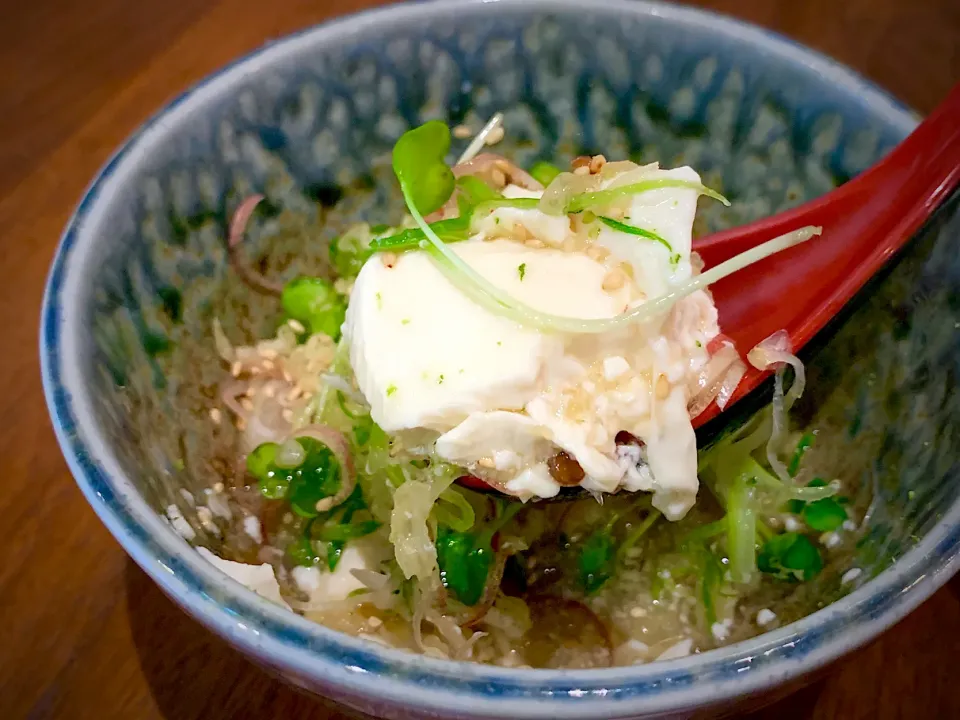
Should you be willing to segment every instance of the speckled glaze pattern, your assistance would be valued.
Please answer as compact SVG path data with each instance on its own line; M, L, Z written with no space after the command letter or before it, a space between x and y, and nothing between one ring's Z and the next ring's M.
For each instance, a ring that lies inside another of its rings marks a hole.
M497 109L505 113L508 138L503 150L524 165L540 159L562 162L585 150L668 165L690 164L734 202L732 208L702 205L700 233L748 221L813 198L869 166L909 131L915 118L875 89L832 62L757 29L694 10L637 1L599 0L586 5L568 0L505 1L496 3L414 3L355 16L282 40L241 61L177 99L143 128L97 177L67 230L53 266L44 305L41 350L45 388L61 444L82 490L118 540L178 604L252 657L297 684L379 717L586 718L683 717L693 708L765 688L809 670L865 641L921 601L955 569L960 535L956 500L960 404L956 397L960 221L956 201L948 204L889 277L878 283L812 360L810 393L800 412L828 438L824 450L850 460L837 471L877 493L858 561L864 571L856 591L810 617L757 639L691 658L645 667L582 672L514 671L439 662L386 650L327 630L275 608L215 572L160 520L155 510L183 502L178 488L199 492L210 484L210 468L195 460L210 443L203 398L221 377L209 334L212 317L221 317L234 340L272 331L276 307L239 286L228 272L224 239L227 219L242 197L257 190L268 198L252 225L246 253L268 274L282 279L324 268L326 242L351 221L384 222L398 217L402 206L389 169L389 149L404 130L433 117L477 127ZM825 573L817 591L830 600L845 594L837 572ZM216 547L217 537L198 528L200 541Z

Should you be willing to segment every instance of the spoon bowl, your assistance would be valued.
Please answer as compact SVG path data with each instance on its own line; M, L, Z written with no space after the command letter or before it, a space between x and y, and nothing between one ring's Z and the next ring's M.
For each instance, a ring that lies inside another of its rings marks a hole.
M916 130L873 167L835 190L801 206L747 225L714 234L693 242L707 269L771 238L806 225L823 227L822 235L764 259L710 286L722 330L743 354L774 333L785 329L794 353L803 348L904 245L960 182L960 83ZM750 366L725 408L753 392L771 372ZM714 401L693 422L699 428L722 412Z

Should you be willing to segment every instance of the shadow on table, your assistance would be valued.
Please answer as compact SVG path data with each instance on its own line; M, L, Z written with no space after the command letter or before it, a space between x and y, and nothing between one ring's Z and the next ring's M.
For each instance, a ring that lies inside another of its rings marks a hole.
M348 716L328 701L304 694L268 675L179 609L132 561L128 561L125 578L127 611L140 665L162 715L169 720L217 720L233 718L295 718L299 720L350 720ZM777 703L746 715L738 713L723 715L751 720L805 720L811 717L820 691L820 682L784 696L783 691L762 703L776 699Z

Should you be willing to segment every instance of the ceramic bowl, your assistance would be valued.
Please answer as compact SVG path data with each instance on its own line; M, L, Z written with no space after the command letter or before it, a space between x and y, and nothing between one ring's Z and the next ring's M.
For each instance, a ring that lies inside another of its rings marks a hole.
M390 147L404 130L432 117L476 126L496 111L505 112L509 152L523 165L542 158L562 162L583 151L693 166L733 201L732 209L703 205L699 232L752 220L821 194L872 164L911 130L917 119L895 101L842 66L766 31L706 12L634 0L407 3L345 18L270 44L204 81L168 105L139 130L96 177L64 234L51 270L42 313L41 356L46 397L63 452L88 502L133 559L187 612L259 663L300 686L372 715L394 718L617 718L679 716L798 679L876 635L926 598L956 570L960 545L960 507L956 506L960 400L953 389L960 366L957 340L960 226L955 201L947 204L892 271L872 287L810 360L811 394L801 412L844 460L844 476L858 477L874 498L855 562L862 574L844 585L839 567L823 574L812 615L747 642L669 662L593 671L524 671L442 662L383 648L326 629L263 601L207 564L159 514L211 485L220 459L206 413L221 373L210 336L211 318L219 316L235 340L271 332L276 308L237 285L225 264L225 222L242 196L260 190L269 199L254 223L247 251L265 273L286 279L317 265L327 240L356 217L378 223L396 217L401 208L389 168ZM216 548L217 538L197 527L198 539Z

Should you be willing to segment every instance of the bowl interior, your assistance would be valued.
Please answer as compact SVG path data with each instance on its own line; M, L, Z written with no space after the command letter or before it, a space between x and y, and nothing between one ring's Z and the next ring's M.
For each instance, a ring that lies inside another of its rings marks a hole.
M75 297L83 325L91 329L73 360L98 399L95 418L135 488L159 511L175 504L191 517L182 489L198 495L234 466L234 437L208 420L224 375L212 342L211 322L218 317L234 343L272 334L279 317L275 303L247 290L228 270L224 240L227 220L243 196L256 191L267 196L251 225L245 252L265 275L286 279L324 268L328 241L353 221L391 222L403 212L388 161L393 143L403 131L432 117L477 128L496 111L504 112L507 139L498 150L527 166L538 159L564 163L585 151L669 166L689 163L732 201L732 208L702 203L697 229L702 234L765 216L824 193L876 161L909 130L910 118L873 91L856 95L848 75L832 78L798 60L790 46L764 47L696 14L681 23L645 10L643 3L597 3L595 9L557 1L503 4L496 13L478 4L420 12L384 23L375 13L352 20L349 29L313 43L307 33L268 63L254 57L241 72L202 87L206 99L186 113L168 112L169 127L102 211L95 248ZM876 282L809 358L809 390L797 414L820 433L816 452L831 459L833 473L861 491L854 501L870 517L855 562L869 578L918 541L956 499L960 422L958 327L960 320L960 224L956 198L945 206L892 269ZM826 603L848 589L839 581L850 560L824 575L806 603ZM197 526L198 540L216 549L219 538Z

